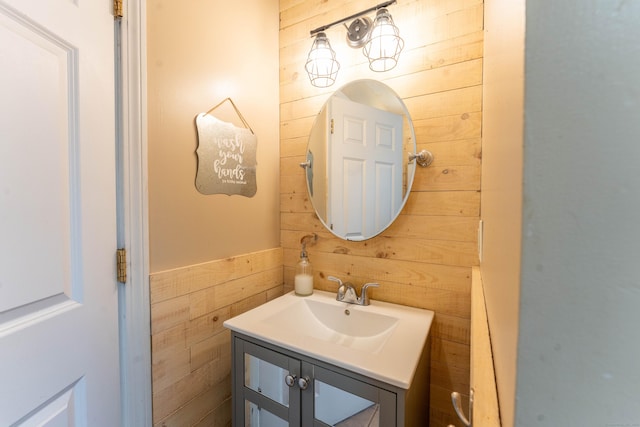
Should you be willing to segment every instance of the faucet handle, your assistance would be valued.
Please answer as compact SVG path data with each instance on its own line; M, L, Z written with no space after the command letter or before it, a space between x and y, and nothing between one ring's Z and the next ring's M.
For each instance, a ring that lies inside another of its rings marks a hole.
M342 301L344 298L346 291L346 289L341 279L338 278L334 276L328 276L327 279L338 283L338 289L336 297L337 302L338 301Z
M379 287L381 286L377 283L367 283L362 286L361 293L360 302L361 300L361 305L370 305L369 293L366 291L370 288L375 287Z
M334 276L328 276L327 279L333 281L337 282L339 286L342 286L343 283L342 280Z

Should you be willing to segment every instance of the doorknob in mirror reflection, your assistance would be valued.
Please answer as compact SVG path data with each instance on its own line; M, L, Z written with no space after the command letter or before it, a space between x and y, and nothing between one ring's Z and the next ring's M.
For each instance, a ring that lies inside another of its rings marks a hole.
M311 37L315 37L305 65L311 84L317 87L328 87L335 83L340 66L337 60L335 51L332 49L325 31L335 25L353 20L349 26L345 25L347 32L347 44L353 48L362 48L364 55L368 58L370 69L377 72L387 71L395 67L404 46L404 40L399 36L399 31L386 7L395 3L397 0L392 0L380 4L342 19L315 29L310 32ZM365 15L376 10L376 16L373 21Z

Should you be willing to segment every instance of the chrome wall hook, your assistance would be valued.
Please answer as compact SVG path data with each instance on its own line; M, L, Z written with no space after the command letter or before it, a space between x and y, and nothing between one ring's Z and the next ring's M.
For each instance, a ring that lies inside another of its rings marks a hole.
M423 150L418 153L409 153L409 157L408 155L409 162L416 160L416 163L422 167L427 167L433 162L434 158L433 154L427 150Z
M469 415L467 419L462 408L461 400L461 395L457 392L452 392L451 397L452 403L455 411L462 423L467 427L472 427L473 421L473 406L474 392L473 388L470 389L469 404Z

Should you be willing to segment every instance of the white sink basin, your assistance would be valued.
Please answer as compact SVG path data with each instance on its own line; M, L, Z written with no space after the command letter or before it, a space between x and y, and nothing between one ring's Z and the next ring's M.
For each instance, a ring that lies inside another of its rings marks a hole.
M292 304L286 311L281 311L268 317L264 321L274 327L292 334L304 335L340 345L373 353L379 352L397 324L398 318L371 311L356 309L333 300L326 301L322 300L305 298L296 298L296 302Z
M407 389L410 385L434 316L432 311L424 310L371 300L370 306L361 306L335 301L335 294L315 290L313 296L299 297L292 292L224 322L226 327L235 331L362 374Z

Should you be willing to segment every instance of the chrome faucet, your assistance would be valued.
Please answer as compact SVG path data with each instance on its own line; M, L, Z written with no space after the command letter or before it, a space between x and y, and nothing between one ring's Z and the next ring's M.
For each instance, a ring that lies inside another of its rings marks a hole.
M362 286L360 298L357 296L357 292L353 285L349 282L342 282L342 280L333 276L327 276L329 280L337 282L339 286L338 289L336 299L337 301L365 306L370 305L370 301L368 289L372 287L379 287L379 283L367 283Z

